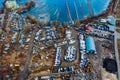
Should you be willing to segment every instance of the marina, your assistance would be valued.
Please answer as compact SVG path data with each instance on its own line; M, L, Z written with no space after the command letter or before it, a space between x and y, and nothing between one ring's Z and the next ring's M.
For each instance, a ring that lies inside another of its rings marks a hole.
M116 9L117 4L119 0L103 0L105 1L97 0L39 0L29 0L31 1L25 0L10 0L8 1L6 0L0 3L4 4L0 8L0 63L0 80L119 80L120 76L119 67L119 60L117 48L117 40L120 36L116 29L116 20L120 19L115 17Z
M74 20L73 22L72 18L69 7L68 2L69 1L66 1L66 5L68 13L70 20L71 23L74 24Z
M60 1L56 0L51 0L53 1L45 0L41 0L40 2L37 0L33 0L36 2L36 6L35 7L31 9L32 10L27 12L32 15L34 15L37 19L38 17L38 15L41 14L45 13L46 15L46 13L50 15L50 20L54 20L56 19L56 15L54 15L55 11L58 10L62 10L59 12L61 12L59 16L58 20L62 22L66 22L70 21L70 20L69 16L65 16L69 14L68 13L66 6L66 0L58 0ZM73 21L77 19L79 16L79 19L83 19L85 16L89 16L90 14L89 9L87 4L87 0L71 0L73 1L68 1L68 5L70 5L69 7L72 18ZM109 4L110 0L102 0L104 1L98 0L99 1L93 0L89 0L90 3L93 11L91 13L94 11L95 15L97 15L101 13L106 9ZM74 6L74 2L76 3L76 7L77 9L78 15L73 15L76 14L76 10ZM26 1L27 0L22 0L19 2L21 2L25 3ZM40 3L41 5L38 4ZM96 5L97 4L99 5Z

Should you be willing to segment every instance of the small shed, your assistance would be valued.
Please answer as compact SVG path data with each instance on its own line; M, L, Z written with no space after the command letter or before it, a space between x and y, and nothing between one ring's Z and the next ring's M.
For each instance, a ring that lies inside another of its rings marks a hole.
M107 24L108 28L109 26L109 31L112 32L116 31L115 30L115 27L112 25Z
M101 19L100 22L102 23L106 23L108 21L105 19Z
M71 37L71 33L73 33L69 30L66 30L66 38L70 38Z
M85 40L86 44L85 42L86 46L86 52L89 53L96 53L96 49L94 39L92 37L88 36L88 38L87 36Z
M112 25L115 26L116 22L116 19L112 16L108 16L107 18L107 22Z

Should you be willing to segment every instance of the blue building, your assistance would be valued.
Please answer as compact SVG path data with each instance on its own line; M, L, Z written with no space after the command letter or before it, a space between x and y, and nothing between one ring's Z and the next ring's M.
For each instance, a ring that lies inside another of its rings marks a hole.
M87 36L85 40L86 44L85 42L86 46L86 53L96 53L96 49L94 39L92 37L88 36L88 38Z

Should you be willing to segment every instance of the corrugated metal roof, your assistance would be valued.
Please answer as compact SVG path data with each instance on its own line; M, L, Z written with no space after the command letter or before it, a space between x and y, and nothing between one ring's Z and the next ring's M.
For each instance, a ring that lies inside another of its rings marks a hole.
M108 28L109 26L109 31L113 31L114 32L115 31L115 27L112 25L107 24Z
M94 40L93 38L89 36L90 37L88 37L85 39L86 43L86 52L91 52L91 51L95 53L96 53L96 50Z
M116 23L116 19L112 16L108 16L107 19L107 21L111 24L107 24L107 25L109 28L109 30L114 32L115 31L114 27Z
M107 20L110 24L115 25L116 21L116 20L113 16L109 16L108 15Z

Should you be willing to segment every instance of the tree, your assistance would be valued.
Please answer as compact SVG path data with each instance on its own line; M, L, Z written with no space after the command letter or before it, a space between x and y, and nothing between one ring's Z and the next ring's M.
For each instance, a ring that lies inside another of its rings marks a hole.
M33 16L29 15L31 14L26 14L26 16L30 21L32 23L37 23L37 19Z
M67 27L68 25L67 21L66 23L65 21L63 24L64 27Z
M76 26L79 27L80 25L80 20L76 20Z
M29 24L24 26L23 25L23 29L25 32L29 32L31 28L31 24Z
M36 22L40 25L38 26L42 26L44 23L40 21L38 21Z

